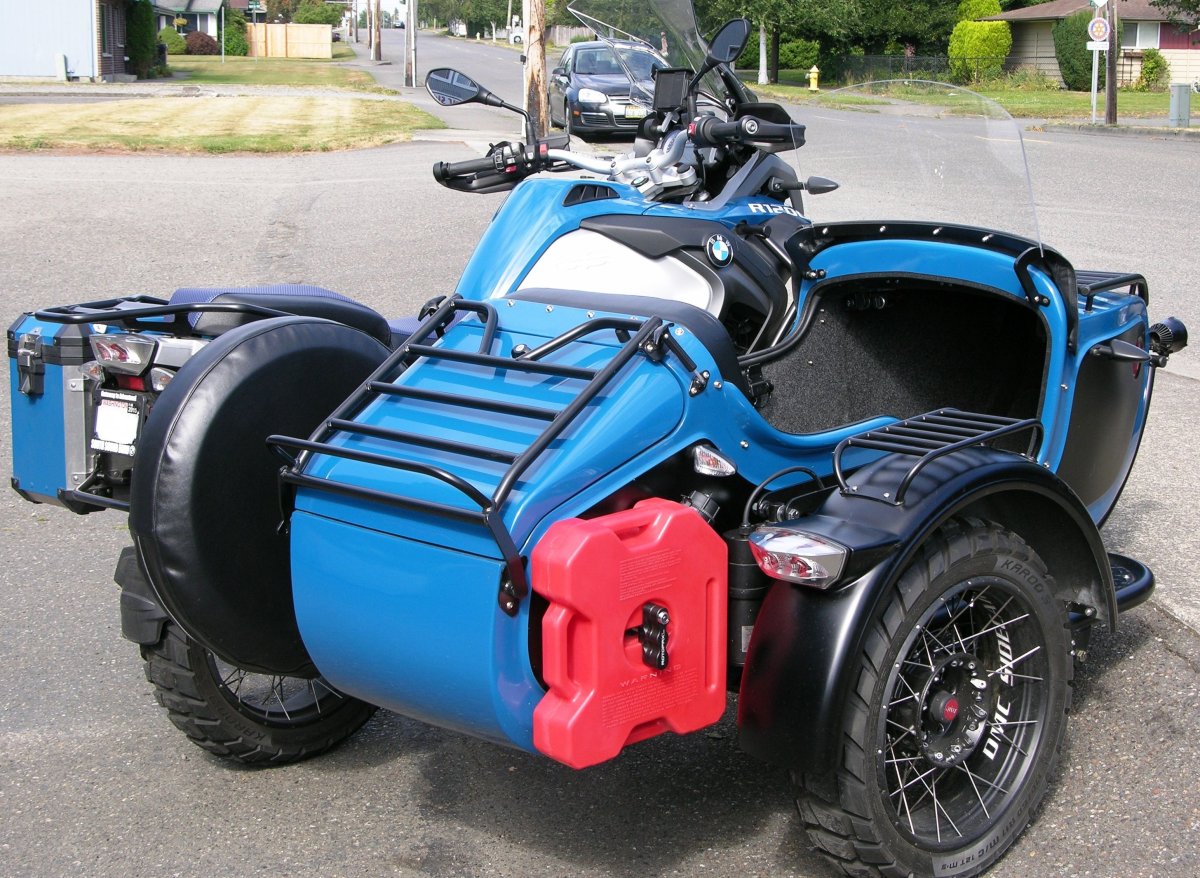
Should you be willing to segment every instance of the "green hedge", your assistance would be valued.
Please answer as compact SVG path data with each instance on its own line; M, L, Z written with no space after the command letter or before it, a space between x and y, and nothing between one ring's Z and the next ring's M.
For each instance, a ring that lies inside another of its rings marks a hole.
M140 78L148 78L152 68L156 66L157 42L154 27L154 15L153 8L149 0L137 0L128 10L126 24L126 49L131 70Z
M977 82L995 77L1002 73L1004 62L1012 47L1011 28L1007 22L989 22L961 21L954 27L950 38L948 52L951 77L961 82Z
M183 37L172 27L168 26L159 31L158 36L158 41L165 44L169 55L181 55L186 54L186 43Z
M1092 52L1085 45L1090 39L1086 29L1093 16L1093 10L1085 8L1056 23L1052 29L1056 56L1063 80L1068 90L1091 91ZM1102 57L1098 69L1098 88L1104 89L1106 66ZM1120 45L1122 28L1118 24L1117 44Z
M798 39L779 43L779 69L806 71L818 62L820 47L817 41ZM736 63L738 68L757 70L759 65L759 57L757 33L752 33L745 50Z

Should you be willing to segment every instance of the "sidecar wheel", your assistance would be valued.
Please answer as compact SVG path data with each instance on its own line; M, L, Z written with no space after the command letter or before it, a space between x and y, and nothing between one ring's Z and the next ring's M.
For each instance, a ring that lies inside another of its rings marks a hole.
M1041 559L1017 536L994 525L974 520L953 522L939 533L902 577L874 623L860 659L858 682L843 717L841 757L834 774L796 777L799 810L811 840L838 867L850 875L973 876L985 871L1010 847L1033 816L1057 761L1070 702L1073 665L1064 607L1054 598L1051 578Z
M142 646L146 677L154 685L156 698L173 723L196 745L217 756L248 764L287 764L315 756L339 744L357 730L374 712L376 707L331 689L321 678L309 679L249 672L224 662L187 636L173 623L166 623L161 640L155 646Z

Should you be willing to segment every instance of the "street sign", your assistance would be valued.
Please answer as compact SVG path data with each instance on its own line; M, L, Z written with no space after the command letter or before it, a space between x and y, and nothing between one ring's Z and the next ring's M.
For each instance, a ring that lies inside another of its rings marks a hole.
M1092 40L1096 42L1106 42L1110 34L1110 27L1108 21L1104 18L1097 17L1090 20L1087 27L1087 31Z
M260 0L248 0L247 6L247 10L253 12L262 11L263 7Z
M1086 48L1091 51L1107 51L1108 47L1107 39L1102 41L1088 41L1086 44Z

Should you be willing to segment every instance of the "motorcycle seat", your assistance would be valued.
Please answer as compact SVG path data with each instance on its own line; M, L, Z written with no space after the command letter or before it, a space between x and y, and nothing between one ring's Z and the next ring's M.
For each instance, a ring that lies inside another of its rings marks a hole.
M328 319L357 329L391 347L393 340L392 328L384 317L372 309L345 296L318 286L298 284L279 284L243 287L183 288L176 290L169 304L228 303L260 306L295 315ZM214 336L261 318L257 315L228 312L197 312L190 317L193 328L199 333Z
M509 298L575 308L641 317L656 317L690 330L712 355L723 380L736 386L749 397L750 390L745 374L739 364L734 344L724 326L709 312L687 303L654 297L613 294L599 294L587 291L545 288L527 288L510 293Z

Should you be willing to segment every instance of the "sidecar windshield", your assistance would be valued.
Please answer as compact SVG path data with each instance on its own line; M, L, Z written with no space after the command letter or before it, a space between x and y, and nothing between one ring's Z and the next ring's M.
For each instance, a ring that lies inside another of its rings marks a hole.
M805 199L806 214L816 222L908 220L976 226L1020 236L1041 243L1021 131L1008 112L993 101L960 86L913 80L892 80L866 83L822 94L812 102L793 110L793 116L807 124L807 142L801 158L807 173L830 178L841 184L837 191Z
M567 6L571 13L602 40L617 48L616 58L631 81L631 99L646 106L651 106L653 95L650 67L672 67L699 70L706 58L707 44L699 32L691 0L654 0L650 2L632 3L627 0L574 0ZM701 90L720 101L726 99L726 91L718 75L710 72L702 79ZM628 43L640 44L645 50L630 51Z

